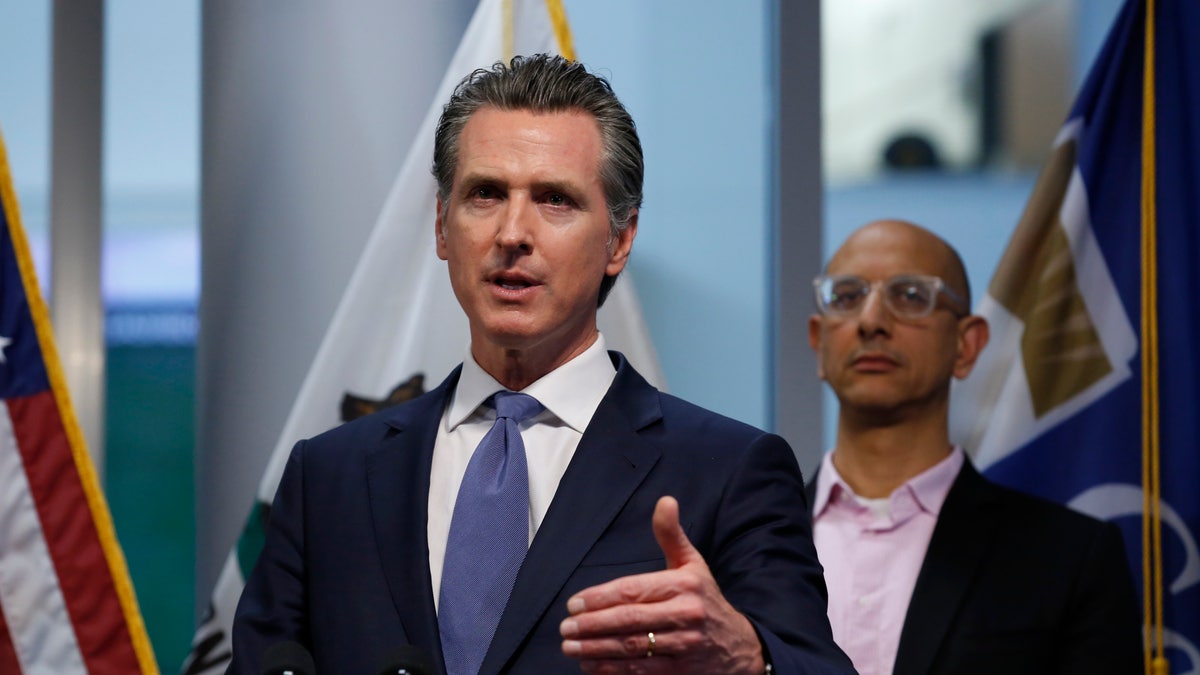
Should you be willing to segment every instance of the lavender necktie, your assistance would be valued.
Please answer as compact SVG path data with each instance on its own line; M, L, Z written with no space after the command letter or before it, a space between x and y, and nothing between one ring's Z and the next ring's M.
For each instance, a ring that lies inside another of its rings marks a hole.
M453 513L444 561L438 612L439 627L447 671L451 675L475 675L482 664L528 548L529 518L529 497L527 463L518 423L540 413L544 407L532 396L501 390L488 399L496 408L497 419L475 450L469 462L458 493Z

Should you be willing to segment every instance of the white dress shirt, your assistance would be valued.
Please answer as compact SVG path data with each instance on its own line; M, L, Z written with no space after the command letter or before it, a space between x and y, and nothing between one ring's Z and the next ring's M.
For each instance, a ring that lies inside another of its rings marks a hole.
M530 542L543 520L563 475L587 426L615 377L616 371L608 355L604 338L601 334L592 345L573 359L521 390L539 401L546 409L520 426L527 457L530 495ZM431 468L427 531L432 588L435 608L439 602L441 578L450 525L459 487L472 454L495 421L495 410L481 405L489 396L505 388L476 363L468 350L457 386L444 412L435 442Z

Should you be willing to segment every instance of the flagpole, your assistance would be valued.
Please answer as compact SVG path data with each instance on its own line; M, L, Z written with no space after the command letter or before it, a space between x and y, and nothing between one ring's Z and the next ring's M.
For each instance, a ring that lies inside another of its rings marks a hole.
M1169 671L1169 663L1164 653L1163 634L1164 619L1163 611L1160 454L1158 380L1157 253L1155 98L1155 0L1147 0L1145 7L1144 36L1141 206L1142 300L1141 327L1142 331L1143 457L1143 584L1146 633L1145 664L1147 674L1166 675Z

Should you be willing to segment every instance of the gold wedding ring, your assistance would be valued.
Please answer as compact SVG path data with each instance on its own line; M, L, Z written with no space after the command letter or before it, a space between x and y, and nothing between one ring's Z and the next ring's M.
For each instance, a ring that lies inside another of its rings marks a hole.
M654 655L656 644L656 640L655 635L652 631L647 633L648 642L648 646L646 654L646 658L650 658Z

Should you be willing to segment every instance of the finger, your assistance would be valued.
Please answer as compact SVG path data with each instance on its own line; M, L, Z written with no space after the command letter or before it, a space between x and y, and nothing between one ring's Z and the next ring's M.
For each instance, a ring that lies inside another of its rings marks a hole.
M653 528L656 539L665 556L668 569L677 569L689 563L699 562L703 564L703 558L690 542L680 523L678 502L672 496L664 496L658 500L653 516Z
M704 639L703 635L696 631L666 632L652 631L655 638L653 648L650 644L649 632L582 640L564 640L561 647L564 655L583 661L618 660L643 660L649 658L674 658L686 653Z
M583 590L570 598L567 604L568 612L573 615L600 610L621 605L661 602L669 599L681 593L695 588L695 580L685 574L670 570L665 570L621 577Z
M646 659L648 654L661 657L669 653L663 634L655 633L655 648L650 650L648 633L643 633L582 640L563 640L562 647L564 655L581 660L617 660Z
M608 608L585 612L567 617L560 624L560 633L564 638L585 639L639 634L644 635L649 631L659 632L693 628L703 624L705 616L703 603L697 596L687 595L673 598L665 602L623 604Z

